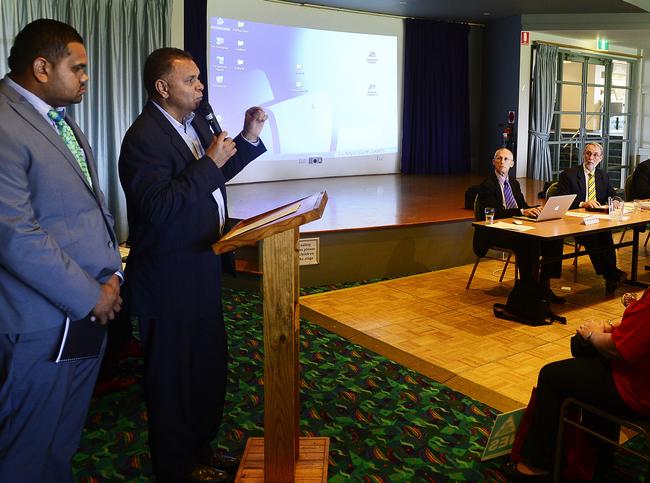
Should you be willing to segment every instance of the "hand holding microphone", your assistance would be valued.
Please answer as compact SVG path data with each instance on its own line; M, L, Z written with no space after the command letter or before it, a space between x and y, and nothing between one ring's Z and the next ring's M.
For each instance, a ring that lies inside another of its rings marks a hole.
M223 167L226 163L237 151L235 142L229 137L227 132L223 131L217 136L213 137L212 143L210 145L206 150L206 155L210 157L219 168Z
M208 123L215 136L210 145L206 150L206 155L210 157L219 168L223 167L226 163L237 151L236 146L233 140L227 136L227 132L223 132L208 101L204 99L197 110L199 114L203 116Z

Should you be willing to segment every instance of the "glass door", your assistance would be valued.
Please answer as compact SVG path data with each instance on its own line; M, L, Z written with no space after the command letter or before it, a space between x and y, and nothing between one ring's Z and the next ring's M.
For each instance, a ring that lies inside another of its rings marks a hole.
M602 58L560 51L559 58L556 102L554 108L553 121L549 140L554 180L564 169L581 164L583 147L590 142L597 142L603 145L604 155L602 167L608 171L612 185L616 187L622 187L629 167L628 156L630 143L629 132L631 114L629 109L631 88L632 62Z

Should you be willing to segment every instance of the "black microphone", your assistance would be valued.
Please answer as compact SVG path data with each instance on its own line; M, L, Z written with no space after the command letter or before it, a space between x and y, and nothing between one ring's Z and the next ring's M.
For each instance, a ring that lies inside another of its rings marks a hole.
M203 116L210 126L211 129L215 135L218 135L223 131L218 123L211 106L207 100L203 100L200 105L198 109L199 113Z

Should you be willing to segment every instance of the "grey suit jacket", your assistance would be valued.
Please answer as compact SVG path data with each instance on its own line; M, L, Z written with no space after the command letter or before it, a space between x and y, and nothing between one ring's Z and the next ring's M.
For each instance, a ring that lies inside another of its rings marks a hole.
M2 79L0 87L0 334L14 334L42 330L63 324L66 316L76 319L84 317L92 310L100 295L100 283L104 282L121 267L111 215L106 208L103 195L99 189L96 163L85 136L71 119L66 118L85 152L94 188L89 186L72 154L52 126L17 92Z

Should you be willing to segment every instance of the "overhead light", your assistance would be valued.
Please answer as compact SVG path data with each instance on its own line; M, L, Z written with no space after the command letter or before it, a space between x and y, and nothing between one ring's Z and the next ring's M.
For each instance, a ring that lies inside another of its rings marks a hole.
M484 16L488 16L492 14L489 12L483 12L483 13Z

